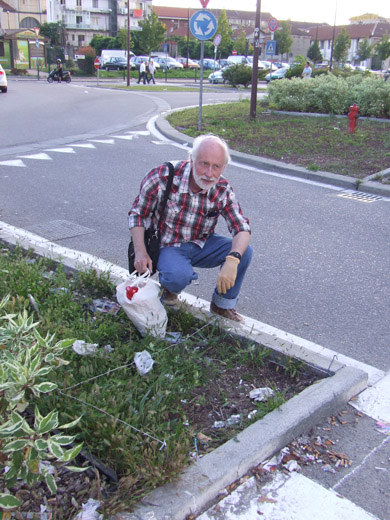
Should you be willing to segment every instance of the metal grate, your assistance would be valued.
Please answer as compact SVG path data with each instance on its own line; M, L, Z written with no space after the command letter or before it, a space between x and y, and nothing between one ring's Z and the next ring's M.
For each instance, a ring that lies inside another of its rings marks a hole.
M338 194L337 196L340 197L356 200L363 202L374 202L382 199L383 197L380 196L357 191L347 190Z
M95 232L95 230L79 225L69 221L63 220L55 220L49 222L40 224L36 224L27 228L31 232L39 235L50 240L59 240L67 238L70 238Z

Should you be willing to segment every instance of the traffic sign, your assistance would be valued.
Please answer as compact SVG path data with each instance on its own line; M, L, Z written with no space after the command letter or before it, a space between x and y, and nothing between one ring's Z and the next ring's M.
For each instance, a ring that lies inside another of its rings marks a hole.
M217 30L217 21L214 15L209 11L205 10L201 10L196 12L190 19L190 30L194 37L200 40L207 40L212 38L215 34Z
M221 42L222 38L221 34L217 34L219 35L216 35L213 41L214 46L218 47Z
M200 0L200 2L203 8L205 9L207 6L209 2L209 0Z
M271 40L266 42L266 54L271 55L275 55L276 53L276 40Z
M34 27L34 31L37 38L38 38L40 32L40 28L38 27Z
M99 69L100 67L100 60L97 56L94 61L94 67L95 69Z
M269 19L268 23L268 27L271 32L273 32L277 30L278 26L278 22L276 18L273 17Z
M40 39L36 39L35 42L36 47L39 48L39 43L40 45L39 40Z

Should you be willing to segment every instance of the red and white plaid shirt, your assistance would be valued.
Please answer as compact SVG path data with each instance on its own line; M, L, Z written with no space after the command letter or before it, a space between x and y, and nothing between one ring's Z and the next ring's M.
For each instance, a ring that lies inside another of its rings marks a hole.
M191 169L190 161L173 162L175 172L161 227L161 244L165 246L178 246L182 243L193 242L202 248L209 235L213 233L219 216L223 216L232 235L242 231L250 231L249 220L242 213L240 206L228 181L222 175L215 185L207 191L193 193L190 189L189 184ZM137 196L129 213L129 229L138 226L156 229L160 215L159 211L167 184L169 173L168 167L164 164L148 172L142 181L139 195Z

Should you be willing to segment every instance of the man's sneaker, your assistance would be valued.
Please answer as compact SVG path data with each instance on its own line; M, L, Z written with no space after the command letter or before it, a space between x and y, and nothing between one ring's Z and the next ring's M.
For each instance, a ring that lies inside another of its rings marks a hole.
M219 307L213 302L211 302L210 307L210 311L223 317L237 322L241 322L244 321L243 317L237 313L238 312L234 309L224 309Z
M174 306L179 304L179 302L178 295L172 292L165 288L163 288L162 295L162 303L163 303L168 306Z

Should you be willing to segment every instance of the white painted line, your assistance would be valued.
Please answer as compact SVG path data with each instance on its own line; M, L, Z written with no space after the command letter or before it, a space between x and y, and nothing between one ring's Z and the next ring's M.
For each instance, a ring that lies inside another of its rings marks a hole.
M196 520L253 520L259 518L270 520L375 520L378 518L331 490L326 489L302 475L295 473L288 475L278 472L274 476L272 481L258 490L255 478L253 477L239 487L231 494L226 497L218 504L219 508L213 508L199 516Z
M98 140L100 139L90 139L91 142L94 142L104 144L113 144L115 143L114 139L104 139Z
M72 144L72 147L87 148L91 149L95 149L96 147L91 143L87 143L83 144Z
M27 159L42 160L52 160L52 159L48 154L44 153L38 153L38 154L19 156L23 159Z
M125 133L136 135L146 136L150 135L150 132L148 131L129 131Z
M22 160L10 160L8 161L4 161L0 162L0 165L18 167L26 167Z
M113 135L115 136L111 136L111 137L120 139L131 140L136 136L132 135Z
M64 153L77 153L72 149L74 148L69 147L66 147L62 148L58 148L46 149L45 151L53 152Z
M374 419L384 421L390 423L390 374L388 374L379 381L372 387L367 389L357 396L350 404L358 410Z

